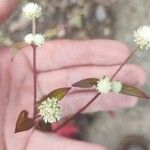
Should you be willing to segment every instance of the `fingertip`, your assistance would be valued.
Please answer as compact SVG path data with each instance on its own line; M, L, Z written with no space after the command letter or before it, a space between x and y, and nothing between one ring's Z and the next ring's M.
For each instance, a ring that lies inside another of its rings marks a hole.
M133 84L137 86L141 86L144 85L145 81L146 83L146 77L147 79L146 75L147 76L144 70L144 69L139 66L135 64L128 64L126 67L128 71L125 72L128 73L128 76L130 76L131 83L133 81L135 82ZM127 77L127 74L125 74L126 75Z
M146 83L147 76L144 70L144 69L139 66L135 64L126 64L117 75L115 79L118 79L124 83L129 84L135 86L139 86L139 87L144 85L145 81Z
M129 108L134 107L137 103L138 99L136 97L126 96L126 99L123 99L122 102L123 105L121 106L120 104L120 108Z
M146 83L147 75L145 71L144 68L137 66L139 65L132 64L132 67L136 70L137 74L138 81L137 85L140 86L144 85L145 81Z
M106 96L103 95L100 97L101 101L99 101L99 105L101 105L98 107L101 107L100 110L105 111L110 111L119 110L125 108L133 107L137 102L137 98L135 97L122 94L119 94L111 93Z

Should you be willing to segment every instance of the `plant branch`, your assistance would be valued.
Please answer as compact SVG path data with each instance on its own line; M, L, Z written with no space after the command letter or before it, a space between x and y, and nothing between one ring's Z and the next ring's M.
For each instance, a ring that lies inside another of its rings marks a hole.
M67 124L72 120L76 118L77 116L78 118L78 115L82 112L91 104L99 97L100 93L97 93L87 104L83 107L75 114L73 116L67 120L61 125L57 128L53 130L55 131L52 132L57 132L59 130ZM113 80L119 72L129 60L135 53L137 49L136 47L133 51L125 60L116 71L116 72L112 75L111 80Z
M130 59L135 53L137 49L136 47L132 52L120 66L116 71L111 78L111 81L114 79L119 72Z

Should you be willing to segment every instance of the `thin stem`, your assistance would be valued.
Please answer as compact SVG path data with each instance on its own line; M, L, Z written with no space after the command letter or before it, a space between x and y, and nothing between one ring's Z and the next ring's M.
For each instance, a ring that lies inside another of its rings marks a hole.
M36 34L36 19L34 17L32 20L32 33L33 35Z
M77 117L78 117L78 115L86 109L91 103L97 99L100 94L101 93L97 93L87 104L83 107L75 114L67 120L61 125L52 132L56 132L67 124L73 119Z
M116 76L119 72L130 59L135 53L137 49L136 47L132 52L120 66L113 75L110 80L112 81Z
M33 119L35 120L42 117L40 116L42 115L35 115Z
M33 90L34 95L33 106L33 119L35 117L36 113L36 107L37 93L37 82L36 67L36 52L37 46L33 44L32 43L33 53L33 86L34 90L33 88L34 92ZM33 35L36 34L36 19L34 19L36 18L32 19L32 33Z
M33 108L34 108L33 111L33 119L35 117L36 113L36 106L37 92L37 81L36 68L36 46L33 45L32 48L33 46L33 81L34 95Z
M75 114L70 118L67 120L61 125L52 132L57 132L59 130L67 124L72 120L74 119L82 112L91 104L99 97L100 93L97 93L87 104L83 107ZM136 52L137 48L135 48L132 53L128 56L118 69L116 71L111 78L111 80L113 80L119 72L129 60L134 54Z

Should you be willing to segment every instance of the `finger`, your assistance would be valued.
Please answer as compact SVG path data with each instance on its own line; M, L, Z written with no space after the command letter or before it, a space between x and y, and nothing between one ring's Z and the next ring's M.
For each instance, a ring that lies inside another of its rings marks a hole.
M131 107L135 105L137 101L137 98L125 95L119 94L118 94L111 93L106 95L101 95L90 105L85 109L83 113L88 113L100 111L110 111L119 110L119 109ZM89 91L84 91L70 94L65 97L61 102L61 106L63 109L63 117L69 116L74 114L86 105L97 93L91 90Z
M85 67L77 67L66 69L65 69L43 73L38 74L38 80L39 86L42 91L42 92L44 95L57 88L68 86L70 86L74 83L79 81L83 79L95 77L95 78L99 78L103 76L103 75L110 76L110 78L115 71L116 71L119 66L100 67L91 66L87 66ZM131 64L127 65L124 66L124 67L119 73L117 77L117 79L122 81L123 82L136 85L143 85L144 81L145 83L146 76L145 78L145 73L142 69L135 65Z
M6 20L13 12L16 8L16 7L20 0L0 0L0 11L1 9L0 14L0 24Z
M36 131L32 134L32 135L30 139L29 146L28 144L27 150L34 150L32 149L41 150L41 149L48 150L62 150L60 149L69 150L86 150L84 149L89 150L107 150L104 147L93 144L88 143L84 142L78 141L73 140L61 137L58 136L53 134L47 134Z
M114 66L116 67L95 67L72 69L72 71L64 70L69 72L67 73L63 73L58 71L54 72L46 73L42 73L39 77L40 87L43 91L43 93L47 94L51 91L54 90L54 87L59 88L61 87L70 85L76 81L80 81L75 79L79 78L82 79L89 77L94 77L106 75L111 76L113 71L117 69L118 67ZM121 95L119 94L112 94L100 96L99 97L86 111L87 112L92 112L100 110L115 110L120 108L124 108L133 106L136 102L137 99L130 96ZM85 105L91 99L92 99L95 94L95 92L90 91L86 91L84 92L78 89L73 89L68 96L66 96L62 102L62 105L64 116L66 116L74 113ZM145 73L142 69L135 65L127 65L122 69L117 78L118 79L124 82L132 85L139 86L143 85L145 81Z
M106 40L99 40L81 41L61 40L57 40L59 41L53 41L45 43L42 48L38 48L37 52L38 70L41 71L51 70L56 69L75 66L84 65L109 65L120 64L129 54L129 49L125 45L121 43L116 41ZM29 60L32 65L32 52L31 48L29 48L24 50L24 52L26 56Z
M7 67L6 68L7 64L6 63L2 65L2 61L0 59L0 115L1 113L0 118L0 150L4 150L5 148L5 144L4 129L5 121L4 123L5 118L7 99L8 98L6 98L8 94L7 90L9 87L9 77Z

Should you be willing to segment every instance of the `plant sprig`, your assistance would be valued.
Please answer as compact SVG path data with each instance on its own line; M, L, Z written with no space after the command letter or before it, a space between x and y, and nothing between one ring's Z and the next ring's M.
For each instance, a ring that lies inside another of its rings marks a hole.
M34 88L33 96L34 94L33 103L33 118L28 117L28 111L23 109L20 113L16 123L15 132L16 133L28 130L34 127L43 131L49 131L56 132L67 124L73 119L77 117L81 113L98 98L102 94L106 95L112 92L119 94L123 94L140 98L146 99L150 99L150 98L145 92L138 88L134 86L123 83L121 81L115 80L115 78L123 67L134 54L140 48L141 50L150 48L150 26L145 26L141 27L134 32L134 40L137 47L126 59L119 67L115 72L110 78L105 75L99 79L93 77L79 81L75 83L70 87L65 87L54 90L49 93L39 100L37 100L37 87L36 60L36 55L37 47L42 47L45 41L45 36L42 34L36 32L36 20L41 16L42 12L42 8L37 4L32 2L27 4L23 7L23 14L32 24L32 33L27 34L24 39L24 42L16 45L15 48L20 50L24 47L28 45L32 46L33 52L33 90ZM62 123L59 127L53 130L51 128L51 124L60 120L62 113L63 109L59 103L68 93L73 87L84 88L95 88L96 95L92 99L88 101L88 103L81 108L71 117L67 120Z

